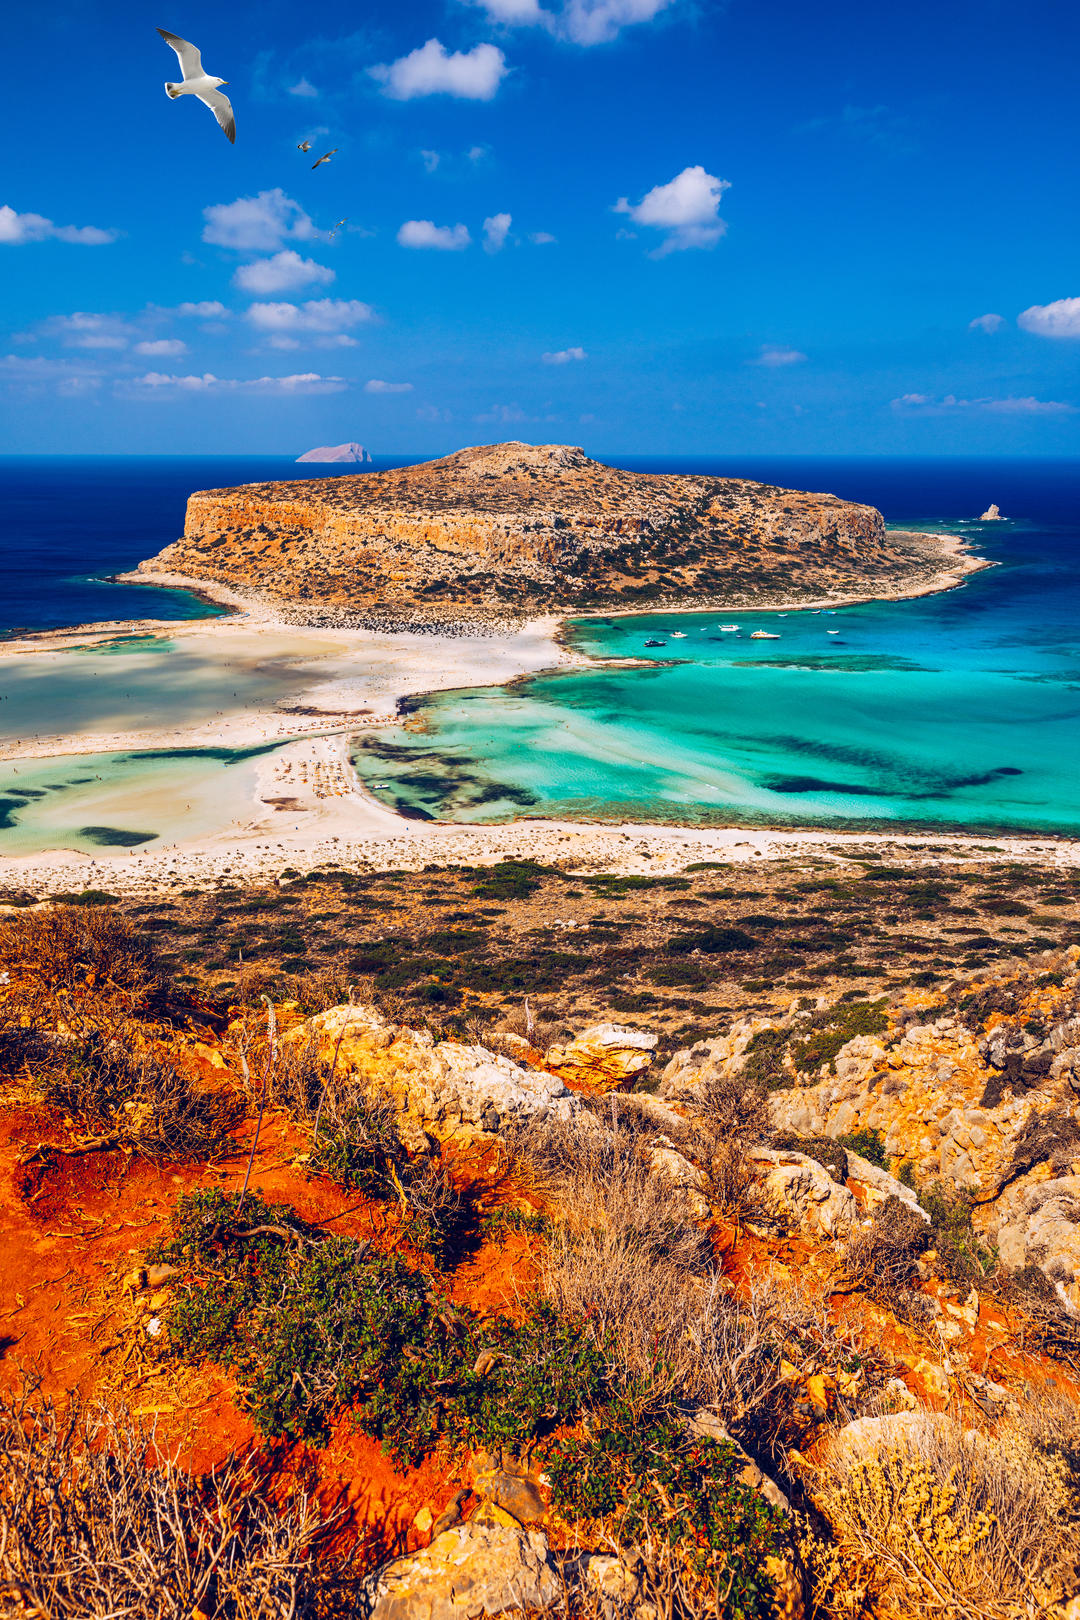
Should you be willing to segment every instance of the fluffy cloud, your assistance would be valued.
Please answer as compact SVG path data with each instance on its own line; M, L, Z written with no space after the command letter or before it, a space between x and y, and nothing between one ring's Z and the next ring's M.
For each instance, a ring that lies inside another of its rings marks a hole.
M364 386L364 392L381 395L406 393L412 391L413 387L412 383L394 383L379 379L370 379Z
M100 388L104 379L102 372L81 361L9 355L0 360L0 381L16 388L25 388L39 392L45 387L54 387L57 393L66 397L75 397L93 392Z
M583 361L588 358L587 353L582 347L576 346L560 351L542 353L541 359L543 363L551 365L563 365L573 362Z
M504 26L543 26L560 38L582 46L590 46L615 40L622 28L649 21L672 4L674 0L566 0L557 11L542 9L537 0L465 0L484 10L491 20Z
M93 226L57 226L50 219L35 213L19 214L7 204L0 207L0 244L19 245L51 239L78 245L106 245L116 240L117 232Z
M966 399L949 394L939 399L919 393L908 393L890 401L894 410L923 414L940 414L956 411L966 412L971 411L1013 415L1039 415L1073 413L1079 408L1071 403L1057 401L1043 401L1032 396L995 398L985 397Z
M127 323L115 316L77 311L70 315L49 317L38 329L43 336L58 339L67 347L97 350L118 350L126 348L133 333Z
M758 355L751 363L757 365L772 368L782 367L803 362L808 359L806 354L793 348L775 345L763 344Z
M224 317L229 313L223 304L215 300L210 301L184 302L177 307L177 315L188 316L203 318L219 318Z
M989 334L996 332L1005 324L1004 318L999 314L990 312L973 319L969 322L969 330L981 330Z
M234 274L234 282L246 292L262 296L291 291L312 283L326 284L335 279L335 272L311 259L305 259L293 249L284 249L269 258L241 266Z
M348 329L375 320L375 312L369 304L356 300L321 299L308 301L301 305L285 302L259 302L251 305L246 313L249 321L267 336L272 346L279 348L297 348L302 342L313 343L320 347L353 347L356 340L348 337Z
M288 87L287 93L293 96L304 98L317 98L320 93L317 88L310 83L303 75L294 85Z
M542 231L530 233L529 241L535 245L547 245L556 243L557 238L550 233Z
M289 240L310 240L316 236L316 229L304 209L278 187L250 197L238 198L233 203L212 205L203 210L205 222L203 240L211 244L239 251L273 252Z
M176 357L186 352L186 345L183 341L176 339L145 340L135 345L135 352L140 355L153 358L163 358Z
M1035 305L1022 312L1017 319L1017 324L1026 331L1050 338L1080 338L1080 297L1060 299L1043 306Z
M471 238L465 225L460 223L453 226L436 226L431 220L410 220L403 223L397 234L397 240L400 246L417 249L434 249L444 251L460 251L470 246Z
M437 170L441 161L441 155L437 150L425 149L421 149L420 154L421 160L427 173L432 174Z
M615 204L615 211L629 216L635 223L665 231L667 235L661 246L653 251L656 257L691 248L711 248L727 231L726 223L719 218L720 201L730 182L711 176L700 164L685 169L671 181L650 190L638 204L632 205L623 197Z
M231 379L218 377L211 373L184 376L154 372L132 379L131 385L141 391L160 395L170 392L235 392L270 395L297 395L339 392L349 387L345 378L308 373L277 377L266 376L254 379Z
M390 64L371 66L369 74L384 85L384 94L394 99L404 100L441 93L464 99L491 101L508 69L502 51L488 43L477 44L471 51L449 53L439 40L433 38L407 55Z
M512 221L512 216L508 213L499 213L484 220L483 225L484 245L484 251L490 254L498 253L504 247Z

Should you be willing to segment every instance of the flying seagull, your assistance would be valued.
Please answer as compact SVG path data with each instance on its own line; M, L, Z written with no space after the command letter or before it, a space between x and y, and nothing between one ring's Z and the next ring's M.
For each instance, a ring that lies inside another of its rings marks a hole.
M228 82L220 78L209 76L203 71L200 50L178 36L158 28L159 34L176 53L184 76L181 84L165 82L166 94L173 99L185 94L194 95L213 112L217 122L230 142L235 142L235 119L230 101L220 91L218 87Z
M329 161L338 150L334 148L320 156L312 166L313 170L322 164Z
M334 237L348 221L348 217L341 220L333 227L329 233L329 238L333 239Z
M297 150L303 153L306 153L310 151L312 144L311 140L306 140L298 144Z

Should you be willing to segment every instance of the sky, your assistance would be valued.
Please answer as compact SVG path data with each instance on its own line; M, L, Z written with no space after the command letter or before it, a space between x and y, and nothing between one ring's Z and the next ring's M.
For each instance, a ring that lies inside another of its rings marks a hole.
M1070 0L909 0L905 7L833 0L374 0L367 6L275 0L59 0L48 7L20 7L6 20L6 126L0 194L0 453L299 453L315 445L358 440L380 455L428 454L504 439L580 444L593 454L1080 454L1080 234L1078 215L1080 9ZM164 93L183 73L157 25L194 42L235 109L235 146L199 101Z

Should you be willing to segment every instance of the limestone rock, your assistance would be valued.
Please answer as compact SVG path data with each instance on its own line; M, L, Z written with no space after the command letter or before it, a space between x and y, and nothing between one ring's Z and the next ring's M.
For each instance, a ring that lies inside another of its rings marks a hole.
M604 1023L588 1028L567 1045L550 1047L544 1059L546 1067L563 1078L598 1091L630 1089L637 1077L648 1068L659 1039L658 1035L609 1023Z
M372 457L362 444L354 442L348 442L340 445L316 447L296 458L297 463L371 463Z
M1080 1175L1068 1175L1039 1181L1028 1185L1010 1218L997 1228L997 1244L1003 1264L1018 1270L1030 1263L1038 1265L1054 1284L1063 1302L1080 1313Z
M515 1609L541 1608L554 1601L560 1588L550 1561L546 1536L540 1530L527 1532L502 1525L465 1523L443 1533L420 1553L392 1560L367 1579L362 1589L363 1611L368 1620L479 1620Z
M339 1073L353 1073L391 1097L405 1126L431 1132L439 1141L472 1139L497 1134L508 1125L545 1112L567 1119L581 1107L558 1077L519 1065L480 1046L467 1046L449 1041L435 1042L431 1034L391 1023L371 1006L340 1006L326 1011L288 1032L283 1041L301 1047L314 1038L321 1058L331 1060L336 1049Z
M1003 515L1000 511L997 503L991 503L987 510L982 513L979 522L998 521L1003 521Z
M850 1190L835 1183L822 1165L798 1152L755 1147L750 1153L751 1162L763 1173L762 1192L764 1199L800 1233L813 1236L844 1237L860 1224L859 1206Z

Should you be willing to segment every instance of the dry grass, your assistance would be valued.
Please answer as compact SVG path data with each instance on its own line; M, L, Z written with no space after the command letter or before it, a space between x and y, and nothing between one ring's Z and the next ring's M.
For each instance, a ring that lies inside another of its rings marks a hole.
M961 1620L1012 1620L1061 1613L1055 1606L1076 1591L1080 1575L1080 1502L1069 1460L1080 1438L1076 1409L1047 1429L1047 1415L1015 1414L1001 1424L993 1437L963 1430L947 1415L925 1411L887 1434L846 1441L842 1433L825 1452L813 1481L814 1502L833 1528L847 1575L838 1581L835 1562L830 1591L819 1591L826 1614L859 1614L858 1604L870 1598L890 1620L921 1620L925 1616L957 1617Z
M275 1506L245 1463L232 1460L201 1479L155 1457L151 1436L122 1416L94 1415L74 1402L63 1411L26 1393L0 1402L0 1603L4 1615L36 1620L191 1620L199 1614L221 1620L318 1620L333 1614L344 1571L316 1557L326 1526L303 1490L291 1492L287 1509Z
M54 906L45 910L10 914L0 919L0 962L20 979L48 994L63 991L120 994L132 1009L144 1003L161 988L162 978L151 944L123 917L106 907Z

